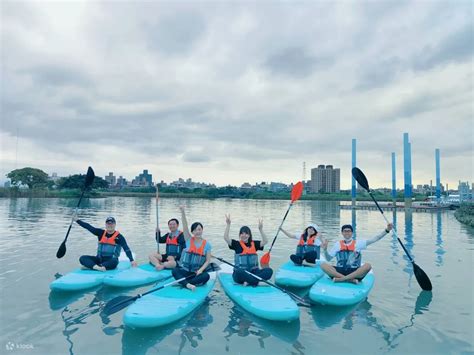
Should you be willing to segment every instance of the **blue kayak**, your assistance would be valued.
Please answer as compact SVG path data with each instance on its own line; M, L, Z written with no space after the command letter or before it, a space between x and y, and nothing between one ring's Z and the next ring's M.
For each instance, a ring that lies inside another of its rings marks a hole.
M306 264L300 266L296 265L291 261L289 261L281 266L276 273L275 278L275 283L281 286L303 288L312 286L314 283L324 275L324 271L320 268L320 261L318 260L316 264L312 265Z
M299 318L299 309L297 305L290 296L274 287L268 285L264 283L260 282L257 287L245 286L234 283L232 276L233 268L221 265L222 269L218 273L219 280L226 294L237 304L250 313L262 318L277 321L291 321Z
M148 328L160 326L168 324L178 320L186 316L202 304L215 285L216 279L215 272L209 272L210 278L208 282L204 285L196 287L195 292L185 288L178 284L166 287L160 290L144 296L140 298L130 306L124 314L123 321L126 326L133 328ZM166 282L172 282L171 279Z
M374 284L375 278L373 273L371 270L357 285L349 282L334 282L329 276L325 275L313 285L309 292L309 298L313 301L322 304L341 306L346 306L356 304L366 299Z
M171 270L165 269L158 272L153 265L147 263L136 267L134 267L112 275L107 275L104 279L103 283L106 285L116 287L132 287L144 285L158 281L167 278L171 277Z
M50 284L50 289L56 291L76 291L91 288L102 284L105 278L106 277L115 275L131 267L131 263L128 261L120 261L116 269L103 272L94 270L80 268L64 275Z

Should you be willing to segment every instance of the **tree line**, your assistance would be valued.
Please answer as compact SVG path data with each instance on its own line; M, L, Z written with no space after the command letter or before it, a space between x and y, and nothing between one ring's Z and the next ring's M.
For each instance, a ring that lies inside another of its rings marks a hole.
M62 177L55 181L49 178L48 174L40 169L28 167L20 169L16 169L6 174L6 177L10 179L12 187L18 187L27 186L30 190L37 189L80 189L84 186L85 174L77 174L66 177ZM108 188L109 183L100 177L96 176L91 189L101 189Z

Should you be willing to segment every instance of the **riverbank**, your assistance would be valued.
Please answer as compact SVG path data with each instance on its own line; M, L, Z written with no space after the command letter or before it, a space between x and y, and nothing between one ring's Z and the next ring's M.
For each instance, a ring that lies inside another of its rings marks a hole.
M472 227L474 227L474 204L470 203L471 204L462 204L458 210L456 210L455 214L454 214L457 220L462 223L468 225Z
M218 189L209 189L211 190L189 191L180 191L170 192L160 191L160 198L174 198L193 199L197 198L208 199L228 198L229 199L242 199L285 200L289 200L290 192L261 192L221 191ZM9 188L0 188L0 198L77 198L81 195L81 191L77 189L59 190L33 190ZM148 198L155 197L155 191L111 190L94 190L86 193L84 197L89 198L101 198L117 196L122 197L144 197ZM300 197L301 200L338 201L351 201L351 195L343 193L335 194L306 194ZM391 195L376 194L377 201L393 202ZM371 201L371 198L366 194L359 194L356 201ZM426 196L415 196L415 201L422 201ZM399 197L396 202L403 202L403 198Z

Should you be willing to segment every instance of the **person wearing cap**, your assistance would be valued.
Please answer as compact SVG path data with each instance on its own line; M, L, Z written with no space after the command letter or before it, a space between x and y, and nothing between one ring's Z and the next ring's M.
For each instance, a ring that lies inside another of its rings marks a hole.
M274 271L268 267L259 268L257 252L258 250L262 250L269 240L263 230L263 220L259 218L258 226L262 240L253 240L251 229L247 226L242 226L239 230L239 240L231 239L229 235L231 222L230 214L226 214L226 228L224 234L224 239L228 245L229 249L234 250L234 263L237 268L234 268L233 275L233 279L235 283L244 285L257 286L259 282L259 280L246 272L247 271L265 280L271 279Z
M292 260L295 265L302 265L303 261L314 264L318 260L320 259L320 248L325 239L320 236L319 229L318 225L313 223L309 225L305 229L301 235L296 234L292 234L281 228L280 229L284 234L290 238L299 240L297 245L295 254L290 255L290 259Z
M381 239L393 229L393 223L388 223L384 231L368 240L358 239L353 239L353 227L348 224L342 226L341 231L343 239L333 245L329 253L327 250L327 241L322 244L326 259L329 261L334 257L336 257L337 262L335 267L328 263L324 263L320 266L326 274L333 278L334 282L351 282L356 284L364 278L371 269L371 265L368 263L361 264L361 251L365 249L370 245Z
M124 236L120 232L115 229L116 225L115 217L107 217L105 224L105 229L96 228L85 222L78 219L75 215L74 219L79 225L98 237L98 247L96 256L88 255L82 255L79 260L79 261L85 268L99 271L103 271L115 269L120 261L118 260L122 247L133 266L136 267L137 265L136 261L134 261L132 253L128 246Z
M154 266L157 271L162 270L165 268L170 269L175 268L183 250L186 248L186 241L183 232L178 229L179 225L179 219L173 218L168 221L169 232L161 236L161 232L159 228L156 229L155 237L157 244L162 243L166 243L166 250L165 254L161 254L157 251L156 253L150 255L149 258L150 263Z

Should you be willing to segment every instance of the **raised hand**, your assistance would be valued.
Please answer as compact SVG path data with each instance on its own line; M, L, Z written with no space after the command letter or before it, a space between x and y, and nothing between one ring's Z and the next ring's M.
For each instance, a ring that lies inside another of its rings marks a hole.
M227 225L230 225L231 223L230 214L225 214L226 222Z

